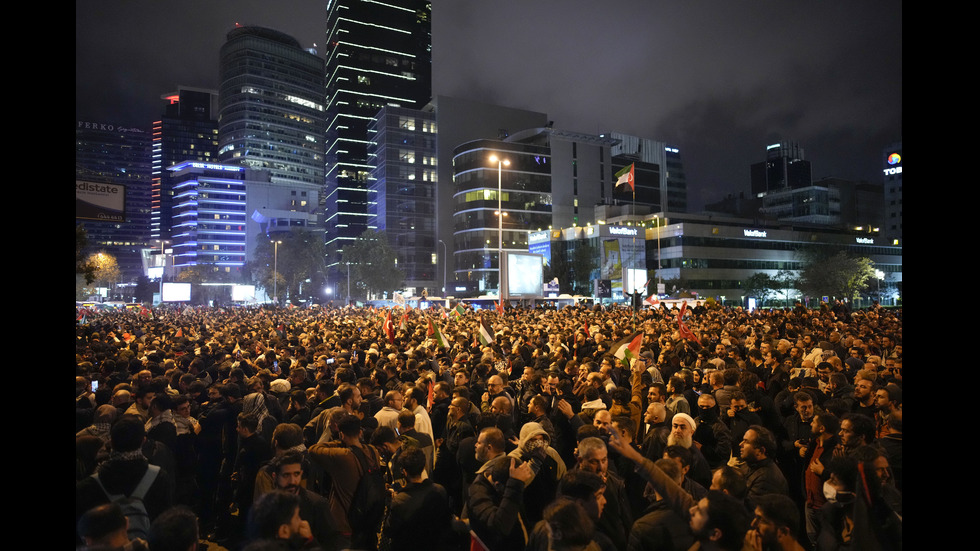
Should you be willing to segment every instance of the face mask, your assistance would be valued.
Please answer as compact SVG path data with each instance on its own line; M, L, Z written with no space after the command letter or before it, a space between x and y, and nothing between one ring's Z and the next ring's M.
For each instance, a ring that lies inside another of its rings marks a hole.
M838 491L836 487L832 485L829 481L825 481L823 488L823 492L825 497L828 502L835 503L839 502L842 503L848 503L853 501L854 495L852 492Z

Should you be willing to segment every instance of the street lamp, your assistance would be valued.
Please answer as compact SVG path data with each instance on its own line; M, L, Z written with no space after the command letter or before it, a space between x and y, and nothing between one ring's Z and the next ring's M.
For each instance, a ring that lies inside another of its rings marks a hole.
M446 295L446 280L447 258L447 246L445 242L440 239L439 241L443 246L443 260L442 260L444 268L444 273L442 289L442 296L445 297Z
M493 154L489 160L498 164L498 213L497 211L498 219L498 293L500 300L503 300L503 291L504 287L502 279L503 252L502 229L502 220L503 216L502 203L502 166L509 166L510 161L505 159L500 158Z
M874 273L875 273L875 277L877 281L877 292L879 303L880 305L881 303L880 284L881 280L885 277L885 273L877 268Z
M165 276L166 266L166 258L165 245L171 242L168 240L159 239L154 241L160 241L161 250L161 254L163 258L163 263L159 287L160 299L162 303L163 296L162 289Z
M270 242L274 244L274 275L273 273L274 281L274 301L278 306L278 294L277 290L278 280L277 259L278 253L278 245L283 242L279 240L270 240Z
M660 226L660 219L659 214L654 216L654 219L657 225L657 233L658 255L658 284L662 282L662 276L661 272L662 268L661 255L661 249Z

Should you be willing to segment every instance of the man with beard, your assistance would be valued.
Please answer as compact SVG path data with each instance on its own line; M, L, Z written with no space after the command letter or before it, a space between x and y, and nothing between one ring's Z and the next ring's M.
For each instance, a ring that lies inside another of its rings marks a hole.
M731 455L731 434L728 428L720 419L720 410L715 397L709 393L704 393L698 398L699 416L695 420L697 427L693 436L694 440L700 445L700 450L711 468L714 469L722 465L726 464Z
M696 549L715 549L736 551L742 548L749 525L749 516L743 504L731 496L719 491L711 490L706 497L696 501L674 480L651 461L623 443L616 433L610 435L610 447L639 465L641 471L659 495L663 497L674 511L688 521L696 541Z
M672 446L676 445L688 449L692 454L691 468L689 472L690 478L704 487L709 487L711 480L711 470L705 457L694 443L694 435L697 425L693 418L685 413L678 413L673 416L671 423L671 430L667 438L667 445Z
M875 438L875 425L874 420L869 417L859 414L851 413L844 416L840 425L840 443L834 453L835 456L849 456L859 447L873 442Z
M788 495L788 484L784 476L774 461L773 455L777 449L775 438L769 430L759 425L752 425L745 433L740 444L741 457L748 468L746 479L749 500L753 500L760 496L772 494Z
M804 466L800 450L807 445L811 437L811 426L814 414L814 403L810 394L804 391L799 391L793 397L795 413L783 419L778 462L788 481L797 481L801 478ZM797 484L790 484L791 497L798 502L802 502L801 487Z
M757 499L753 518L751 522L751 529L746 533L745 544L742 551L803 551L804 549L796 540L794 536L798 529L799 521L799 516L794 502L788 497L779 495L769 495Z
M875 374L871 373L861 372L856 378L854 386L854 401L851 408L851 412L868 416L874 418L878 410L876 402L876 390L873 378Z
M820 511L826 501L823 491L823 487L829 475L825 468L833 457L834 451L838 443L839 420L833 415L829 413L815 414L811 423L811 441L800 450L805 468L803 473L804 509L807 536L811 543L815 546L819 530Z
M297 496L299 500L299 514L301 519L307 522L314 539L324 549L336 549L337 538L339 534L329 514L329 502L317 493L302 487L301 482L303 478L303 455L296 453L290 453L276 457L272 462L271 466L273 473L273 482L275 489Z

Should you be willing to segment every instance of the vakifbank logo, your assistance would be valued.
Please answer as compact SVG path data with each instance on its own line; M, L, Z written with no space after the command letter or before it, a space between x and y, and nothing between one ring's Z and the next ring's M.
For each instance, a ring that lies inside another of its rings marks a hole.
M900 163L901 161L901 157L900 155L896 153L892 153L887 157L887 161L889 165L895 165Z

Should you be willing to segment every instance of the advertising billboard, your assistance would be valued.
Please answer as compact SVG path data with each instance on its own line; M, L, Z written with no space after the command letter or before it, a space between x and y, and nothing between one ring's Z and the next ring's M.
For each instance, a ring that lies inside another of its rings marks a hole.
M506 268L505 278L507 291L504 296L510 298L537 298L542 296L543 284L543 255L526 253L505 252Z
M126 216L125 209L126 187L122 185L98 182L76 180L76 218L113 222L125 222Z

